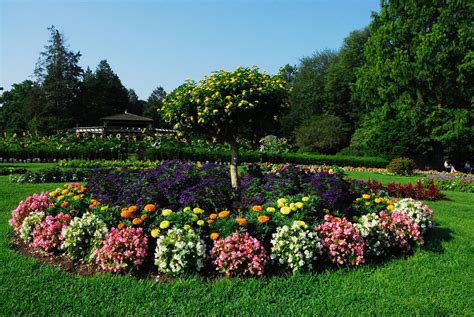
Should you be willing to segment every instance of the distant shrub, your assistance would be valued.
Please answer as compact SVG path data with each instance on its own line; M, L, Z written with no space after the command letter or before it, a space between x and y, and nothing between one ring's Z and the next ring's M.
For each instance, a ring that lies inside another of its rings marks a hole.
M414 170L415 168L415 164L413 160L409 158L403 157L398 158L394 159L388 164L387 169L388 171L396 175L413 175Z
M327 154L334 154L349 143L351 130L349 126L338 117L331 115L320 116L314 117L302 123L302 125L295 130L296 145L305 151L317 152Z

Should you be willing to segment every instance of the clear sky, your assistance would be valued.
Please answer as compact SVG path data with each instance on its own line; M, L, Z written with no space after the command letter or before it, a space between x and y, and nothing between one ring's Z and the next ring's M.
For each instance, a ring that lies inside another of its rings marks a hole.
M49 37L47 26L54 25L64 33L71 49L83 53L79 64L84 68L90 66L93 70L101 59L107 59L126 87L134 89L141 98L146 99L154 88L159 85L170 91L179 85L187 78L198 80L213 71L220 69L232 70L238 66L256 66L273 74L284 64L297 64L300 58L326 48L339 49L343 40L351 31L365 27L371 21L371 12L379 10L379 0L313 1L228 0L162 1L82 1L64 0L48 1L0 0L0 85L7 89L14 83L18 83L31 76L38 57Z

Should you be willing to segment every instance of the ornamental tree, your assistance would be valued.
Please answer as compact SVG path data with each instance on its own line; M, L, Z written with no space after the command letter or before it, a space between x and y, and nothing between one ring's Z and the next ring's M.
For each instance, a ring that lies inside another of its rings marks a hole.
M235 71L227 72L222 70L213 73L197 83L191 80L186 81L167 96L163 102L161 110L165 120L173 124L175 129L186 134L195 134L207 137L214 142L227 143L231 146L231 160L230 169L232 188L238 188L238 176L237 172L239 147L238 139L243 138L255 139L264 135L265 131L275 126L279 117L287 108L288 88L286 81L279 75L270 75L264 72L260 72L257 67L248 68L238 67Z

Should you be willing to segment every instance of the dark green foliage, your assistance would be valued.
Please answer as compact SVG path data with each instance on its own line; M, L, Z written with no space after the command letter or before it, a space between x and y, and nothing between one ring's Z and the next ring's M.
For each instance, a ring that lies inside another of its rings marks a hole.
M415 167L415 163L412 159L404 157L398 157L400 158L393 159L387 166L387 170L391 173L395 174L396 175L407 175L405 176L413 175Z
M23 131L35 114L36 107L36 103L41 95L41 90L39 85L29 80L26 80L18 84L13 84L11 90L4 92L0 97L0 104L2 105L0 108L0 132L18 132Z
M167 123L164 120L161 113L162 101L166 97L166 93L163 87L159 86L160 87L155 88L151 94L148 98L144 106L144 116L154 119L154 126L157 128L171 128L171 126Z
M82 96L82 102L83 106L81 116L83 125L98 125L101 123L100 118L111 115L122 113L130 107L129 96L128 90L124 87L119 78L113 71L106 59L99 62L99 63L94 73L87 69L84 81L84 86Z
M348 144L350 139L350 133L351 129L349 125L343 122L340 118L333 115L322 115L304 121L302 125L297 128L295 132L296 143L300 150L305 151L327 154L334 154Z
M445 154L463 159L473 152L472 142L466 141L474 139L473 120L473 102L474 88L473 81L474 67L472 50L474 46L474 37L472 30L474 3L467 1L446 1L438 0L429 2L409 2L383 1L380 13L375 15L370 28L371 35L365 49L365 64L357 71L357 80L354 91L354 98L366 107L367 111L375 111L366 117L359 133L364 138L354 137L354 144L359 146L361 139L381 154L417 156L433 156L436 163L442 162L443 149ZM379 144L388 145L378 149Z
M292 90L290 96L290 111L282 120L282 126L283 130L287 135L291 135L292 131L302 123L305 118L323 114L326 103L324 96L325 78L326 73L331 64L336 60L337 54L333 51L329 50L325 50L315 54L310 57L306 57L302 58L295 77L292 83Z
M77 52L70 51L66 45L64 37L53 25L48 29L50 32L49 44L45 46L45 51L42 52L36 66L35 73L38 82L41 87L42 97L32 110L35 118L35 126L39 132L47 134L55 131L69 128L74 125L76 117L80 111L79 95L81 90L82 82L83 70L78 64L81 54Z

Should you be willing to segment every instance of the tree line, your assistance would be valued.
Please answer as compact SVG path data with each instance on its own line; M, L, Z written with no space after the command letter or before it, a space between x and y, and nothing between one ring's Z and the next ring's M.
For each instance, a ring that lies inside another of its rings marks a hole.
M288 112L280 118L272 133L289 139L300 151L330 154L339 153L354 155L379 155L387 158L405 156L434 165L446 158L459 161L472 159L474 134L473 122L474 112L474 39L472 25L474 6L473 1L394 1L382 0L380 13L374 13L371 22L366 28L350 33L339 50L324 50L301 59L297 65L287 65L281 68L280 73L291 88ZM159 111L165 92L161 87L156 88L146 102L140 100L132 89L126 90L106 60L100 62L95 70L83 70L77 65L81 54L68 49L61 34L52 26L50 41L41 55L34 73L36 80L13 85L11 90L3 93L0 114L1 130L6 131L36 130L45 133L78 125L96 125L100 117L126 110L154 118L158 125L164 124Z
M122 83L119 77L112 69L107 60L101 60L93 72L89 67L85 71L78 65L82 53L72 51L65 42L64 35L53 26L48 28L50 34L50 38L39 58L33 73L34 80L26 80L20 83L12 85L11 89L3 93L0 98L0 126L2 131L19 132L27 130L36 131L42 134L50 134L77 126L92 126L101 124L100 118L105 116L119 113L128 112L153 118L157 125L163 124L157 110L166 94L165 90L160 86L154 90L146 101L140 100L133 89L127 89Z

